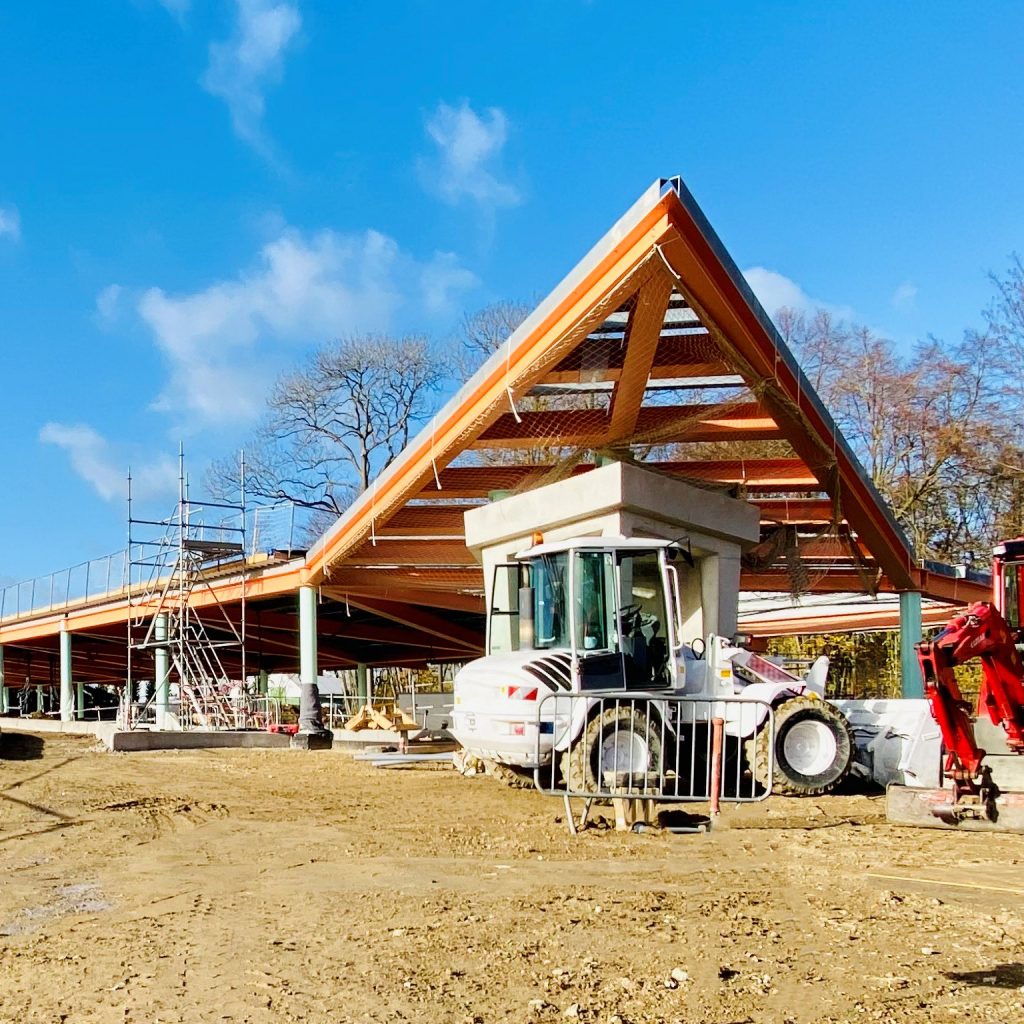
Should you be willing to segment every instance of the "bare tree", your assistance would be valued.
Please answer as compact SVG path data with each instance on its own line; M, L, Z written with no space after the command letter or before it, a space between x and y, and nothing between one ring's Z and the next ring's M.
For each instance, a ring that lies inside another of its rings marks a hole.
M412 433L432 412L434 398L447 380L447 367L422 336L357 335L345 338L316 352L305 366L282 375L269 396L267 414L247 452L247 492L270 501L288 500L335 517L406 447ZM227 461L215 464L211 476L214 484L222 493L237 486L237 470Z
M1021 407L1001 381L1000 362L1004 352L991 333L966 332L961 342L951 345L932 339L907 354L900 353L892 342L865 327L840 323L821 311L811 316L785 309L777 314L779 326L810 380L921 555L955 561L991 545L1006 521L1006 509L1022 505L1021 487L1014 487L1008 460L1014 459L1016 429L1011 409Z
M461 327L461 338L462 346L469 360L478 366L501 346L522 323L531 311L530 307L523 303L511 301L499 301L475 312L464 316Z

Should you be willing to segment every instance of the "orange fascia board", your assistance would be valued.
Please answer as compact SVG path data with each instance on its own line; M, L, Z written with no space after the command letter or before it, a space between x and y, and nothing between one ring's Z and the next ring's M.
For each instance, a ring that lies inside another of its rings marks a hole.
M369 532L375 515L417 492L432 477L434 465L439 470L459 449L459 443L470 428L503 400L509 381L515 380L524 369L536 361L620 285L648 256L670 228L668 212L678 200L671 191L661 194L661 183L655 183L527 320L403 452L310 551L308 569L311 579L319 581L326 575L331 564Z
M127 598L99 606L84 607L60 613L47 612L39 616L0 626L0 644L17 644L58 634L63 629L72 632L90 631L126 622L129 609ZM297 561L280 568L250 579L245 584L246 600L267 598L294 591L303 581L303 564ZM240 600L242 592L242 582L236 577L217 581L208 587L202 586L194 590L190 603L192 607L208 607L217 602L224 603ZM132 610L138 612L138 603L132 605Z
M810 427L811 434L803 434L799 427L790 441L815 472L826 473L830 453L839 470L844 515L866 542L895 587L903 590L912 588L914 557L910 544L795 361L772 322L752 292L694 200L680 182L680 197L672 207L671 219L678 235L663 246L663 254L683 281L687 298L704 309L759 377L776 382L782 394ZM771 410L777 421L787 405ZM770 401L770 390L766 390L763 400Z

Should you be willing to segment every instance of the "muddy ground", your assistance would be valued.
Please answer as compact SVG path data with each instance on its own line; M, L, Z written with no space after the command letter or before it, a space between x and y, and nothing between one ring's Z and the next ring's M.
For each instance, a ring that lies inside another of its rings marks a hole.
M884 823L882 798L863 796L771 801L731 816L730 826L710 835L622 834L601 827L570 837L558 801L438 767L380 771L337 752L228 751L109 755L88 738L20 735L4 730L0 782L0 1020L15 1022L292 1022L360 1021L475 1022L693 1022L980 1021L1019 1024L1024 1018L1024 838L894 828Z

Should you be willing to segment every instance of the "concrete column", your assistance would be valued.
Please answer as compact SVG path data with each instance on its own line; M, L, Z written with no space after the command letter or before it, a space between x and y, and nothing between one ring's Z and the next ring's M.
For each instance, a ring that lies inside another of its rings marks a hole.
M4 648L0 644L0 713L4 714L8 714L10 710L10 704L8 690L5 683L4 660Z
M333 738L331 733L324 728L318 685L317 620L317 588L309 585L299 587L300 710L298 735L293 738L294 744L307 749L329 747Z
M72 635L63 625L59 634L60 692L60 721L65 722L74 720L74 688L72 674Z
M75 701L76 713L75 718L82 721L85 717L85 703L84 684L80 682L75 684L76 696Z
M154 650L154 705L156 726L160 731L172 728L169 704L170 668L170 652L168 646L161 645L168 640L168 614L162 613L156 616L154 627L154 639L159 645Z
M267 670L261 668L258 673L257 678L257 689L259 694L263 696L267 695L269 691L269 674Z
M904 698L923 698L923 681L914 646L921 641L923 632L922 619L922 595L918 592L907 591L900 593L900 648L901 670L901 693Z
M356 675L357 695L363 706L369 702L368 673L366 663L357 663L356 668Z

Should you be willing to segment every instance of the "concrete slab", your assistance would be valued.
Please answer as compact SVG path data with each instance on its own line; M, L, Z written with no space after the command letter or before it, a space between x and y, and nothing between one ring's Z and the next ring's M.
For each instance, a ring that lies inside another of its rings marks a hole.
M114 752L133 752L182 749L216 749L237 748L241 749L268 748L288 749L290 742L290 736L261 731L171 732L137 730L116 732L107 744Z
M206 731L166 731L146 730L120 731L114 722L65 722L26 718L0 719L0 729L41 734L60 733L74 735L91 735L104 742L111 751L122 752L179 749L264 748L288 748L290 737L259 731L218 732Z

